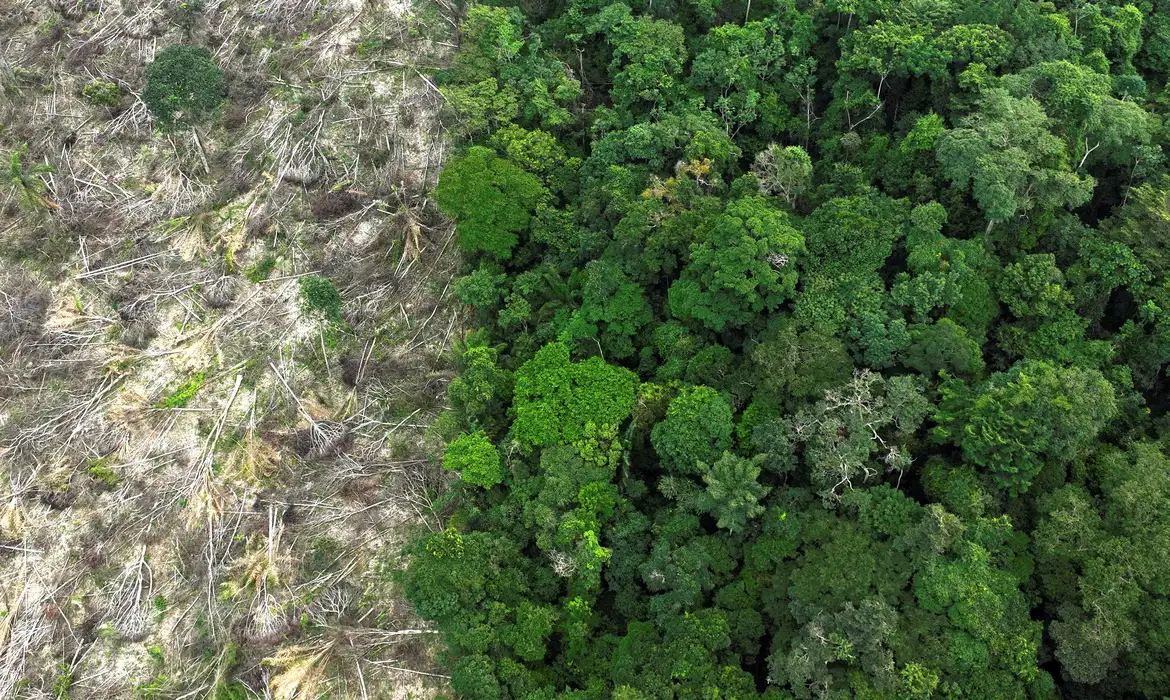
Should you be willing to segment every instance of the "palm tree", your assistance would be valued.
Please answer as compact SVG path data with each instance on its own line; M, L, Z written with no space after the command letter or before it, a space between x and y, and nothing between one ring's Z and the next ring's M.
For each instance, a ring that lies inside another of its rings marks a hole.
M26 169L21 161L28 148L27 142L13 152L11 156L9 177L23 208L29 211L37 211L44 207L56 209L60 207L48 198L48 187L40 175L46 173L52 173L56 170L49 164L36 164Z

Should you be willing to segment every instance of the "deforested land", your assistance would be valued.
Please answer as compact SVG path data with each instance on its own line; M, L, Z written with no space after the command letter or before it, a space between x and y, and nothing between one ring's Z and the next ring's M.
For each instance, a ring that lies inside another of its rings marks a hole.
M452 225L430 197L450 146L434 72L446 64L457 40L458 12L446 4L300 0L6 1L0 2L0 155L6 175L0 195L0 698L428 698L447 684L433 626L417 617L390 581L414 532L441 531L442 443L432 430L456 369L448 347L464 330L464 315L450 285L459 258Z

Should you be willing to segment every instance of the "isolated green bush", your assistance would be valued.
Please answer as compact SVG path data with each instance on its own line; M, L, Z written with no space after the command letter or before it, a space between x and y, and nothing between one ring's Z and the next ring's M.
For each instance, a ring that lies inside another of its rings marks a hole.
M100 107L115 107L121 102L121 90L114 82L98 79L85 85L82 90L82 96L92 105Z
M182 408L186 406L202 386L205 378L204 373L200 372L194 375L187 381L156 405L160 408Z
M207 48L201 46L181 44L166 47L146 69L146 84L141 97L164 131L171 131L183 126L193 126L209 118L225 99L224 75Z
M340 311L343 301L339 292L329 279L313 275L300 278L299 283L302 308L307 314L316 312L331 320L337 321L341 320Z

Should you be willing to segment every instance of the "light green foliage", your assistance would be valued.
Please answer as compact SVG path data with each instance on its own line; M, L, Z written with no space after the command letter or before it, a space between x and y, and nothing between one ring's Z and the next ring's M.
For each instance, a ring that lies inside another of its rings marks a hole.
M902 471L909 467L911 459L908 449L897 440L915 431L930 411L930 405L922 394L922 386L910 376L893 377L887 380L879 374L861 370L849 383L826 391L823 400L811 408L802 410L789 420L796 440L805 443L805 458L811 469L812 482L826 501L836 500L844 490L864 482L887 470Z
M939 75L945 71L947 56L930 38L934 28L922 24L879 21L852 34L850 50L842 56L839 67L862 71L885 78L890 75Z
M1117 410L1114 388L1097 370L1055 367L1041 361L1023 361L1007 372L997 373L977 388L969 388L954 380L943 384L936 435L962 448L965 458L988 470L997 483L1016 494L1027 490L1047 459L1072 460L1083 447L1090 444Z
M793 207L799 198L809 186L813 172L813 163L808 154L799 146L780 147L771 143L767 148L757 154L753 163L752 170L758 181L762 192L783 197Z
M731 437L733 425L731 408L723 397L712 388L704 386L686 387L670 403L665 420L653 427L651 440L655 450L667 471L679 474L701 475L708 468L702 463L713 464L731 445Z
M951 62L972 63L983 65L990 69L998 67L1009 58L1014 47L1014 41L1009 33L997 27L986 24L968 24L951 27L941 32L934 43Z
M682 319L694 319L715 330L722 330L726 325L743 326L760 317L761 312L773 309L794 294L797 276L796 261L803 251L803 238L789 224L786 215L769 207L763 199L751 198L729 202L726 212L714 220L702 241L691 246L690 263L668 293L671 313Z
M190 401L202 386L205 379L205 375L201 372L196 374L171 392L158 403L156 407L163 408L182 408L187 406Z
M120 480L116 472L110 468L108 457L90 461L86 471L89 476L106 488L115 488L119 485Z
M23 162L23 158L28 149L28 144L22 144L19 148L15 149L9 157L9 180L21 206L27 211L40 212L47 208L59 208L48 196L48 189L41 175L57 172L54 168L46 163L38 164L26 167Z
M454 113L460 128L464 134L471 136L488 132L491 128L510 123L514 119L519 108L519 95L513 90L506 87L502 89L495 78L488 78L478 82L462 85L443 86L441 93L448 108Z
M501 482L504 476L499 453L483 431L462 435L447 446L443 459L443 467L448 470L458 472L463 481L488 489Z
M1006 266L998 282L1000 298L1012 313L1019 318L1052 316L1073 303L1073 297L1064 286L1064 277L1056 265L1054 255L1027 255L1021 262Z
M925 700L930 698L937 687L940 679L938 674L930 669L916 663L909 663L899 672L901 689L908 698Z
M563 128L573 120L568 108L581 94L580 84L563 63L548 58L533 50L539 47L539 39L529 43L525 38L524 18L518 11L480 5L470 9L462 26L462 41L452 69L439 75L446 108L454 114L460 130L465 136L478 136L491 129L504 126L518 119L536 121L543 129Z
M499 350L482 344L482 339L473 336L463 345L455 347L461 374L448 385L447 397L455 412L458 429L485 429L489 434L496 435L502 432L505 410L512 397L513 379L511 373L499 367Z
M607 364L601 358L593 357L581 362L571 362L568 348L560 343L550 343L538 351L534 357L519 368L515 375L514 405L515 417L512 427L512 437L525 449L575 442L586 437L589 424L599 429L616 428L628 417L633 406L637 384L637 377L626 369Z
M1080 169L1091 156L1121 163L1132 161L1142 145L1149 143L1151 138L1151 116L1133 101L1117 99L1111 95L1113 83L1108 75L1096 72L1090 67L1063 61L1050 61L1031 67L1009 82L1010 88L1019 95L1029 94L1038 97L1060 133L1065 135L1075 169Z
M1026 681L1036 677L1035 656L1040 640L1040 624L1028 619L1026 602L1011 574L989 565L989 552L972 543L963 543L958 549L958 558L937 558L914 578L914 592L923 610L947 616L950 624L970 635L966 639L979 645L981 654L991 658L995 665ZM951 639L964 639L955 635Z
M208 119L225 100L224 74L206 47L186 44L176 44L165 47L147 67L145 74L146 82L142 92L142 98L163 131L171 131L183 126L194 126Z
M717 526L732 532L742 532L746 529L748 521L759 516L766 509L758 503L771 489L760 484L757 480L761 472L760 466L763 461L763 456L750 460L738 457L725 451L723 456L711 466L700 463L699 468L704 469L703 480L706 485L704 500L708 502L710 511L717 519Z
M121 89L114 83L109 81L97 79L87 83L82 89L82 95L90 104L100 107L115 107L121 102Z
M257 263L248 269L245 274L250 281L254 283L259 283L267 279L272 270L276 268L277 262L276 256L269 254L260 259Z
M535 207L545 196L546 192L537 178L484 147L474 146L462 157L453 158L444 169L435 192L436 200L445 212L456 219L460 244L466 253L486 252L498 258L508 258L519 239L518 235L527 229Z
M71 697L71 691L74 681L71 668L63 664L59 667L59 673L52 683L50 690L52 696L58 700L66 700Z
M1075 207L1086 202L1091 194L1093 181L1070 171L1065 144L1049 130L1049 119L1040 103L1031 97L1015 98L1005 90L996 88L983 91L979 111L961 120L959 127L948 131L938 138L938 157L948 178L957 186L970 188L990 223L1005 221L1018 213L1062 207Z
M530 172L540 174L547 174L563 163L566 157L564 149L554 136L541 130L530 131L515 125L509 125L496 131L491 138L491 143L512 162Z
M468 275L455 279L454 290L456 294L464 303L481 308L489 307L498 303L505 289L506 275L498 273L494 273L488 268L481 266Z

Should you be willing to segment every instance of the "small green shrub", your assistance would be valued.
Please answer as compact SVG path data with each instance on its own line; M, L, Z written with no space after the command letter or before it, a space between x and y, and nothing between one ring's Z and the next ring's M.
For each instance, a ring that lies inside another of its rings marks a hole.
M190 379L161 401L156 406L160 408L180 408L185 407L201 387L205 378L203 373L197 373Z
M45 182L39 175L57 172L54 168L46 163L36 164L25 166L22 159L28 148L27 142L12 152L8 159L8 177L15 191L22 209L32 212L38 212L48 208L56 209L60 207L48 197L48 190Z
M380 39L368 39L356 44L355 52L358 57L364 59L368 58L374 54L381 51L386 48L387 42Z
M245 700L251 697L246 687L240 683L234 681L229 683L221 682L216 685L213 691L212 700Z
M122 97L120 88L113 82L98 79L90 82L82 88L82 96L92 105L98 107L114 107L120 103Z
M70 690L73 683L73 677L70 668L64 664L59 665L59 674L51 685L50 691L53 697L59 700L62 700L70 697Z
M274 255L268 254L247 270L245 274L250 281L254 283L258 283L265 280L276 266L277 260Z
M109 458L102 458L90 462L87 471L88 475L97 482L108 488L116 488L120 481L118 476L109 466Z
M343 552L341 544L336 540L326 536L313 539L310 549L303 561L302 567L307 580L329 571L336 565Z
M148 682L139 682L133 688L133 697L137 699L146 700L160 697L162 694L169 679L166 675L160 673Z
M330 320L341 321L340 311L343 301L342 297L331 281L325 278L317 276L308 276L300 279L299 283L302 308L306 314L318 313Z
M146 69L146 84L142 94L143 100L164 131L171 131L183 126L192 126L210 117L225 100L224 76L209 50L201 46L180 44L166 47Z
M163 652L160 646L155 645L147 647L146 651L153 664L160 666L164 665L165 659Z

